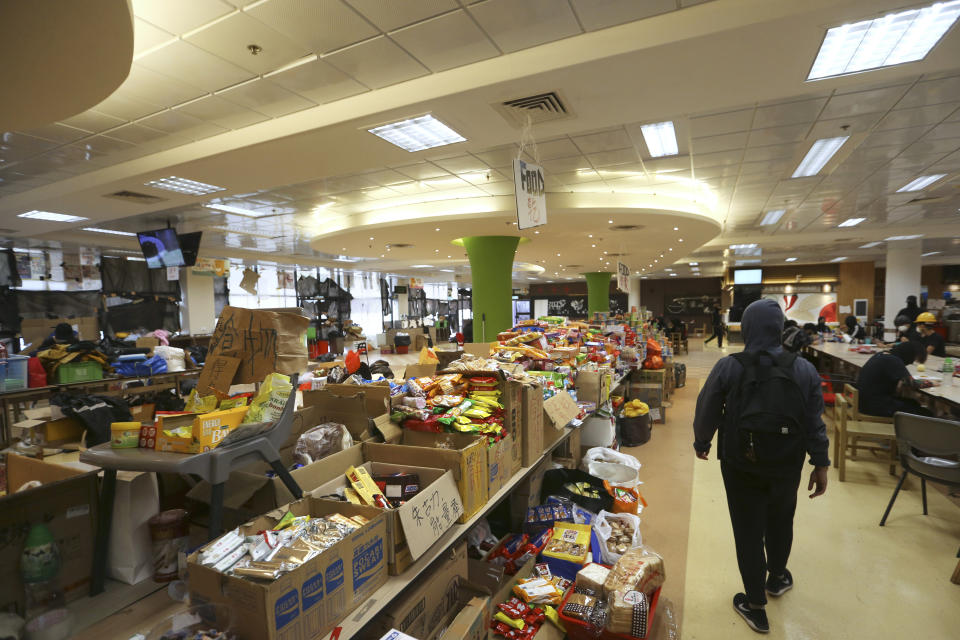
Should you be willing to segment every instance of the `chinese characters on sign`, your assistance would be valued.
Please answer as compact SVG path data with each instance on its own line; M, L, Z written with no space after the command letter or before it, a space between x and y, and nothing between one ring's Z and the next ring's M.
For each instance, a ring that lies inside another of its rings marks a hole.
M621 262L618 262L617 269L617 288L621 291L629 293L629 278L630 272L628 266Z
M515 189L518 217L518 228L522 230L547 224L547 218L545 185L542 167L528 163L515 158L514 163Z

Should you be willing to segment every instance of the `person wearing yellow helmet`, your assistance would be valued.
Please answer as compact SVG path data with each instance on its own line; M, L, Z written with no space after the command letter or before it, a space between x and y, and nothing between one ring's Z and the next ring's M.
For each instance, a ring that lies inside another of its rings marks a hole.
M933 328L937 321L935 315L926 311L919 314L916 319L917 328L921 336L921 341L925 346L928 354L941 357L945 357L946 355L944 338L938 333Z

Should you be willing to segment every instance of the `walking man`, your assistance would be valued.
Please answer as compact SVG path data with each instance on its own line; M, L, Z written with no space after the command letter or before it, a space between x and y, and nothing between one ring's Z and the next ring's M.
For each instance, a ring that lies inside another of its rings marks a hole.
M824 408L819 376L811 363L781 348L784 317L778 304L768 298L751 303L743 313L741 326L746 350L721 359L713 368L698 398L694 423L696 457L707 460L715 432L719 429L718 451L734 536L737 558L745 593L736 593L732 605L754 631L768 633L769 625L765 611L766 595L780 596L793 587L793 578L787 566L793 539L793 521L805 453L813 466L808 485L812 499L826 492L829 443L821 417Z
M704 344L709 343L712 339L716 338L718 342L718 346L722 349L724 328L720 305L716 304L714 307L712 314L712 322L713 334L705 340Z

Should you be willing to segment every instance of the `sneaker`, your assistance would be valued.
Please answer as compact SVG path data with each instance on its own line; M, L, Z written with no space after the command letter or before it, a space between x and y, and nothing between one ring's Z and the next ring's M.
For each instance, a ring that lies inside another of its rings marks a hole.
M793 587L793 579L789 570L785 570L782 576L774 576L771 572L766 583L766 591L772 596L778 597L782 595Z
M752 609L749 605L745 593L739 593L734 596L733 603L734 609L741 615L749 626L755 631L759 633L769 633L769 625L766 614L765 609Z

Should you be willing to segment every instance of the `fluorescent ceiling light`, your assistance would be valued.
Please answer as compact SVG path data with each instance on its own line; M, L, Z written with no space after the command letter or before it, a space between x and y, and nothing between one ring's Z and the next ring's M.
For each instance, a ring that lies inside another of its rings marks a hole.
M926 257L939 254L942 252L940 251L930 251L932 252L927 252L922 254L922 257Z
M678 154L678 146L675 133L674 125L672 121L641 125L641 131L648 150L652 157L658 157L669 156Z
M935 175L922 176L915 179L897 190L897 193L905 192L920 191L943 178L947 174L933 174Z
M675 273L671 273L668 275L672 276L676 276L679 274Z
M351 258L344 256L339 256L333 259L333 260L338 262L342 262L349 263L359 262L359 260L357 259Z
M885 238L885 241L889 242L892 241L909 240L922 238L924 234L915 234L911 235L903 235L893 236Z
M808 177L818 174L822 169L849 138L849 136L841 136L832 138L825 138L817 140L811 147L792 175L791 178Z
M830 262L839 262L843 261L847 259L848 258L844 256L842 257L837 257L830 260Z
M146 261L145 258L141 257L127 256L126 259L127 260L133 261L144 262Z
M465 141L464 137L431 115L425 115L368 129L369 132L409 152L413 152Z
M99 228L83 228L84 231L93 232L116 235L125 236L135 236L136 233L118 230Z
M729 245L729 248L734 250L743 249L750 249L757 248L758 245L755 243L748 243L744 244L735 244Z
M854 218L849 218L845 220L836 226L843 228L844 227L852 227L857 225L861 223L867 219L863 217L856 217Z
M763 260L757 259L744 259L735 261L735 266L749 265L754 264L761 264Z
M433 268L433 265L425 264L419 264L415 265L411 265L411 268Z
M223 204L205 204L204 207L224 212L242 215L256 218L271 215L271 212L260 212L241 207Z
M668 272L670 272L674 270L671 268L665 268L664 270Z
M24 213L18 214L18 217L32 219L55 222L75 222L87 220L89 219L84 217L60 213L36 210L32 210Z
M455 271L452 269L441 269L438 271L443 272L452 273Z
M873 248L883 243L879 241L873 241L860 246L859 248L864 249Z
M786 211L782 209L780 210L767 211L760 223L761 226L765 226L772 225L776 224L782 218Z
M184 178L173 176L149 181L144 185L155 188L190 195L205 195L226 190L225 188Z
M922 60L950 28L960 15L960 0L949 2L940 2L928 7L889 14L879 18L866 20L828 29L807 79L814 80Z
M691 263L687 263L692 267L698 266L700 264L697 262L689 262Z
M790 257L785 259L785 262L795 262L797 259L797 257Z

